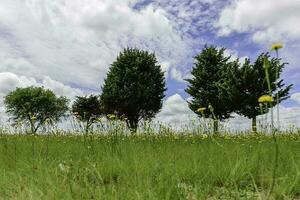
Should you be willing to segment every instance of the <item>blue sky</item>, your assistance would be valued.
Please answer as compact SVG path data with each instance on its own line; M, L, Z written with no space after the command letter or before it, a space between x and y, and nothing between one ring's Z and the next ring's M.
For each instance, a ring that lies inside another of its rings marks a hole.
M165 72L168 88L162 111L157 118L162 121L174 122L179 118L181 122L186 122L193 113L188 110L186 103L188 96L184 91L186 84L184 79L190 76L194 56L199 53L205 44L228 48L226 53L234 58L243 58L247 57L253 60L261 53L268 51L273 42L282 42L284 46L280 53L284 61L290 62L282 75L287 84L294 84L291 99L283 103L280 108L287 121L299 111L300 93L300 69L298 65L300 61L300 29L298 25L300 18L300 2L289 0L188 0L56 0L47 1L43 0L1 0L0 5L0 98L16 87L24 87L30 85L42 85L51 89L60 95L65 95L71 99L78 95L83 95L93 93L99 93L110 64L121 50L127 46L136 47L155 52L159 62ZM0 112L5 112L1 101L0 106ZM297 121L291 121L293 125L300 125ZM247 120L236 117L241 120L247 124Z

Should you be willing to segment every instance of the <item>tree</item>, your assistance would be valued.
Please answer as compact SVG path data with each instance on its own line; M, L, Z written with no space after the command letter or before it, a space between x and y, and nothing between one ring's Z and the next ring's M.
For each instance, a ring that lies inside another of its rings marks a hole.
M137 128L139 120L148 120L154 117L157 112L162 108L162 99L164 98L165 84L164 74L161 69L160 65L158 65L154 54L134 48L128 48L119 54L116 60L112 64L109 70L109 72L102 88L102 92L101 99L103 103L104 112L108 114L115 114L116 116L125 118L128 127L134 132Z
M5 103L7 113L13 116L12 119L17 122L18 121L22 121L30 125L31 133L36 134L37 130L49 119L52 123L59 122L60 118L64 116L68 109L68 101L66 97L57 97L51 90L45 89L42 87L35 87L31 86L26 88L17 88L6 96L4 100L4 105Z
M78 120L79 120L85 123L85 132L88 133L89 129L93 123L95 123L98 118L101 117L102 113L101 102L99 97L97 96L91 95L88 97L83 97L77 96L72 106L72 112Z
M269 59L270 61L269 73L271 89L271 95L275 96L278 94L279 99L279 103L288 98L289 92L292 87L292 85L285 86L282 79L276 75L276 69L277 65L279 74L280 74L287 63L281 63L281 59L273 58L270 59L270 55L268 53L264 53L259 56L253 64L250 63L250 59L246 59L244 63L239 67L234 65L228 72L228 78L225 84L225 92L235 108L235 112L248 118L252 119L252 131L255 132L257 131L256 124L256 117L261 114L267 113L269 111L265 109L262 110L259 105L258 100L259 97L265 94L269 94L269 90L267 84L265 70L263 67L263 63L265 58ZM275 106L277 102L273 102L269 107Z
M225 48L219 49L213 46L205 46L201 53L196 56L194 66L191 72L192 78L186 80L189 84L186 91L192 98L192 100L188 102L191 110L195 112L198 116L208 118L213 114L219 120L223 120L229 118L233 108L225 95L220 91L222 90L221 86L226 80L226 74L228 69L233 65L238 65L238 61L230 61L230 56L224 56ZM218 130L218 121L214 118L214 131L217 132ZM205 110L201 113L197 110L202 107L209 108ZM213 107L213 113L211 112L212 110Z

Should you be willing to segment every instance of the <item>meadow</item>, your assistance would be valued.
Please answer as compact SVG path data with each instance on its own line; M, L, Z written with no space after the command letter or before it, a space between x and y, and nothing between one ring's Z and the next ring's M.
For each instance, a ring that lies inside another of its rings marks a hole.
M112 134L68 135L0 135L0 199L156 199L188 199L192 200L201 199L300 199L300 133L284 133L276 135L279 148L278 164L274 188L270 194L274 164L274 144L271 136L266 134L242 134L238 135L222 134L217 135L203 134L194 135L190 134L151 134L125 135L118 131Z

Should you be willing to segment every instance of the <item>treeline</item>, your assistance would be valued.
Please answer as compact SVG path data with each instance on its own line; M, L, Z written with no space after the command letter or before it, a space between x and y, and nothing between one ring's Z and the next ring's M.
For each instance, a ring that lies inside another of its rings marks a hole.
M160 111L166 89L164 74L154 54L134 48L127 48L120 53L110 67L100 95L78 96L69 109L69 100L65 97L58 97L51 91L42 87L17 88L6 96L4 100L6 111L11 117L15 124L28 124L34 134L46 123L51 124L56 123L70 111L79 120L85 124L85 130L87 134L90 126L105 115L108 119L121 119L125 121L129 129L134 132L141 120L151 120ZM191 72L192 78L185 80L189 83L186 91L193 99L188 102L191 110L195 112L199 117L210 118L214 119L214 131L218 132L218 122L228 118L234 112L252 119L252 129L256 132L256 117L261 114L267 113L269 109L287 98L292 85L285 86L280 76L283 69L287 63L283 63L279 57L272 58L269 53L262 53L252 64L249 58L242 63L235 59L225 55L225 48L220 49L213 46L205 46L201 52L195 57L193 68ZM277 53L280 45L274 48ZM257 100L263 95L265 95L263 99Z

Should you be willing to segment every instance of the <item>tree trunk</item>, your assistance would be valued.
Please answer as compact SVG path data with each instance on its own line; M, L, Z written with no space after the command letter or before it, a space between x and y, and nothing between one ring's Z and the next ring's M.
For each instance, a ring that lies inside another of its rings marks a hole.
M218 131L219 128L218 125L219 125L218 120L214 120L213 122L213 126L214 134L218 134L219 129Z
M85 134L87 135L89 131L89 121L87 119L85 130Z
M35 135L35 130L34 125L31 124L30 127L31 125L31 133Z
M29 119L31 131L31 134L35 135L37 130L34 125L34 122L33 122L30 120Z
M134 118L130 118L132 119L129 119L127 124L129 129L130 129L131 133L136 133L138 125L138 120Z
M257 133L257 129L256 116L252 118L252 131L253 133Z

